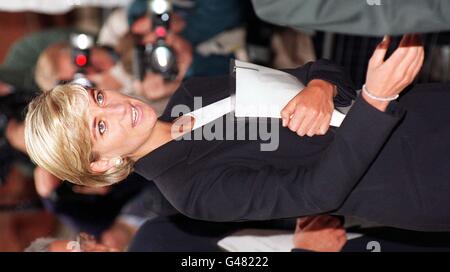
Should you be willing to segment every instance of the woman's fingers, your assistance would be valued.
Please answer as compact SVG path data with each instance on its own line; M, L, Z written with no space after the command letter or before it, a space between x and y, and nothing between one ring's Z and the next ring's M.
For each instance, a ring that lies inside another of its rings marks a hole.
M410 84L414 79L417 75L420 70L423 63L424 55L423 48L419 48L418 51L417 56L415 57L413 62L407 69L405 77L405 84Z
M318 130L318 134L321 135L325 135L327 132L329 128L332 116L332 114L328 114L324 119L321 124L321 125Z
M418 63L419 65L421 56L420 53L423 49L418 42L418 38L417 35L405 35L402 40L398 48L386 62L386 64L390 66L393 71L393 75L397 82L395 85L399 88L403 88L410 83L411 83L415 76L414 69Z
M406 83L411 81L412 74L408 73L408 72L418 58L419 56L419 49L416 47L410 47L412 48L408 48L407 54L405 56L403 60L398 64L396 69L394 72L396 73L401 84L406 84Z
M389 46L391 39L389 36L385 36L384 38L376 48L370 60L371 64L372 64L376 66L381 65L384 61L385 56Z
M409 47L407 46L409 42L410 38L411 35L407 34L402 37L402 38L397 49L396 49L386 61L385 64L391 66L391 67L395 67L401 63L404 59L406 55L408 52Z
M418 59L415 69L413 71L414 76L418 76L417 75L421 69L423 64L425 55L424 49L423 46L420 50L420 57Z
M404 71L404 77L402 81L403 84L406 85L410 84L413 81L421 67L423 62L423 57L424 55L423 48L418 41L418 36L413 36L410 41L410 48L408 53L404 61L400 64L398 69L401 71Z
M310 112L305 112L305 117L301 123L297 131L297 134L300 136L304 136L311 128L315 123L318 117L318 115L314 112L308 111Z
M296 132L299 128L301 124L302 123L303 123L306 117L306 114L303 108L299 107L296 107L292 116L292 119L291 116L289 122L288 126L291 131Z
M419 39L417 42L419 46L419 53L417 58L412 66L413 68L411 74L412 72L413 77L415 77L417 75L421 68L423 64L425 54L423 46L421 46L421 42Z
M400 68L399 65L408 66L413 62L415 57L418 53L418 49L422 47L418 35L409 34L404 36L401 41L399 46L390 57L386 62L389 65L391 65L397 69ZM403 68L405 67L400 67Z
M290 118L294 112L296 107L296 101L293 99L288 102L288 103L282 110L280 114L282 119L282 123L283 127L284 127L288 126L290 122Z
M323 125L326 119L326 116L324 115L319 115L314 122L310 128L306 133L307 136L311 137L315 135L319 134L323 134L321 133L320 133L320 129Z

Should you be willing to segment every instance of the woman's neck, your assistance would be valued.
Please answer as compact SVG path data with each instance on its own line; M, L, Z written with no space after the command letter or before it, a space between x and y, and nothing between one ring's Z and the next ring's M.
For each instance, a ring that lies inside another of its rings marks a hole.
M149 138L144 145L143 144L132 158L135 162L136 161L163 145L175 139L192 130L194 122L194 119L190 117L186 118L185 117L181 117L177 119L173 122L174 123L157 120L151 134Z
M173 140L171 132L172 123L168 122L164 122L159 120L157 120L148 139L139 149L133 156L131 156L134 161L136 161L155 150L159 147Z

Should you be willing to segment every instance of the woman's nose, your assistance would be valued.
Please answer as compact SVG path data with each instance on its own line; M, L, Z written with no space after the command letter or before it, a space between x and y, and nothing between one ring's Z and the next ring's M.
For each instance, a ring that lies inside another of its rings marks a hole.
M127 112L127 108L125 104L119 103L121 104L117 103L115 104L111 104L104 108L105 110L104 114L105 113L107 117L116 117L120 120L121 120L125 117Z

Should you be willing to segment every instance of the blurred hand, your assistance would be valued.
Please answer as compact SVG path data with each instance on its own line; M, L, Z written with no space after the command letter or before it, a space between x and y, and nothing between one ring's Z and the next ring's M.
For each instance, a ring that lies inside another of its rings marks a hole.
M376 48L369 62L366 78L366 88L373 94L380 97L391 97L398 94L413 81L420 70L424 59L424 50L419 38L417 35L404 35L398 47L386 61L384 59L390 43L390 38L386 37ZM382 111L384 111L389 103L375 100L370 98L363 91L363 97L372 105Z
M341 226L341 222L336 217L325 215L318 216L314 216L298 219L293 241L296 248L319 252L340 252L347 240L345 229Z
M103 243L98 243L94 237L93 236L86 233L81 233L78 235L82 253L83 252L117 252L122 251L117 248L102 244Z
M137 231L138 230L118 220L116 220L112 227L102 233L101 238L101 243L108 247L117 249L121 251L124 251Z
M26 154L27 154L24 131L25 126L23 122L18 122L15 120L10 120L7 125L6 132L6 137L11 146L20 151Z
M38 167L35 168L34 173L34 178L35 186L36 190L40 197L45 198L49 197L54 190L61 185L61 180L56 177L46 170L45 169L38 166Z
M181 84L181 81L177 80L170 82L166 82L163 77L159 74L147 73L143 81L142 82L136 81L134 83L134 89L136 90L137 94L143 96L152 101L155 101L167 97L171 96Z
M152 24L151 19L147 16L143 16L134 22L131 27L131 32L135 34L145 35L151 32ZM170 32L176 33L180 33L185 27L186 23L182 17L175 13L171 13L170 24Z
M0 96L5 96L11 94L13 89L9 84L4 83L0 81Z
M328 130L331 118L334 108L333 97L337 93L336 88L334 85L323 80L315 79L310 82L303 90L292 99L288 103L281 112L282 122L284 127L288 127L291 131L295 132L300 136L305 136L324 135Z

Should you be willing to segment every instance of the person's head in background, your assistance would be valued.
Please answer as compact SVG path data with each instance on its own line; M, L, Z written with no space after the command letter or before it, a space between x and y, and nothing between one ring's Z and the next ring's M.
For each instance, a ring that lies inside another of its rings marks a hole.
M116 249L97 242L93 237L89 235L84 233L80 233L75 240L62 239L52 238L39 238L32 242L24 251L27 252L116 252L120 251Z
M0 80L0 97L3 96L5 96L11 94L14 88L11 85Z
M56 43L47 47L40 55L37 62L35 70L35 80L40 89L46 91L52 89L59 83L63 81L71 81L77 71L77 66L73 63L71 53L71 46L67 43ZM86 70L87 75L101 73L110 69L115 65L115 61L111 55L107 50L100 47L93 47L90 51L90 63Z

